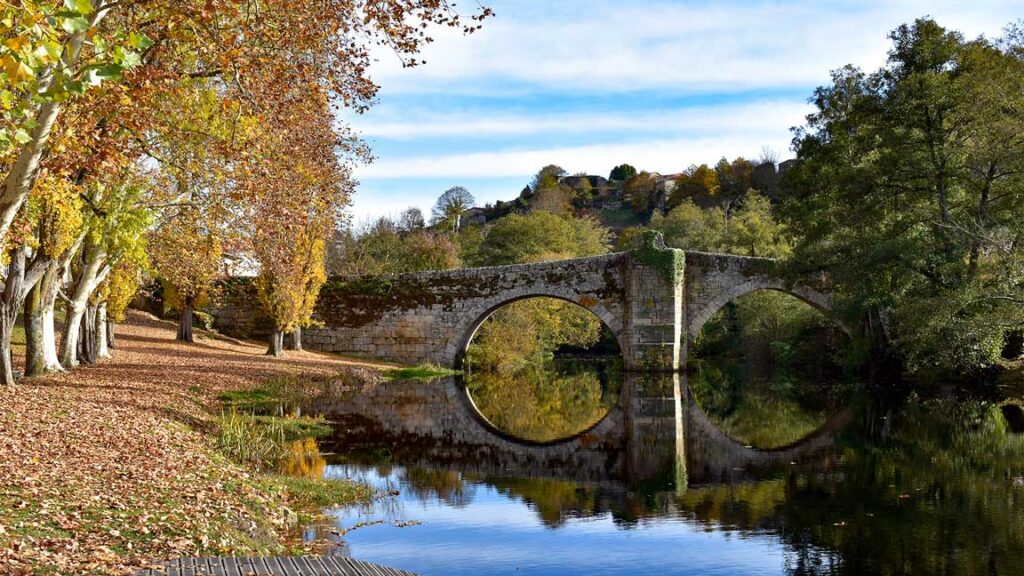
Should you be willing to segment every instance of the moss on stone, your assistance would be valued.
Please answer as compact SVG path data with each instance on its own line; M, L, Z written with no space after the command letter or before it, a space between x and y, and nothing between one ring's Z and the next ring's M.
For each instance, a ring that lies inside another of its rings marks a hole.
M659 232L650 230L644 232L641 238L641 246L633 251L633 255L638 263L657 269L669 283L673 286L681 282L685 269L685 253L681 250L665 247L663 235Z

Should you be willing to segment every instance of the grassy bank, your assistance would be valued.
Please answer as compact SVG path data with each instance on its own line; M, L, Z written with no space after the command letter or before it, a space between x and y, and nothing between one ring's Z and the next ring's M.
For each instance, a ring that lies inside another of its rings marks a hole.
M430 364L423 364L418 366L394 368L384 371L384 376L390 379L397 380L428 379L445 377L459 374L462 372L445 368Z
M289 444L288 477L271 468L257 466L222 446L222 394L248 390L265 381L314 377L342 391L357 389L367 378L377 378L377 367L310 352L296 352L281 360L263 356L264 346L202 338L194 346L174 342L174 327L135 313L119 331L114 360L41 379L25 379L12 389L0 388L0 574L131 574L139 568L168 559L189 556L288 554L302 551L294 526L302 517L327 505L342 504L370 497L368 489L351 483L319 480L311 448ZM292 440L323 432L324 422L254 414L246 425L280 429L283 437Z

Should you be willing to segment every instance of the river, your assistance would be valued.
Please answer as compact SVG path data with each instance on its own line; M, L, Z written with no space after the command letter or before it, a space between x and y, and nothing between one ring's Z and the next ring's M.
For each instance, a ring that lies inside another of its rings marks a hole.
M884 400L858 389L817 386L810 382L755 386L723 399L700 375L632 375L603 364L573 363L515 379L489 377L383 382L348 400L317 407L335 423L335 435L321 443L327 477L362 479L382 494L369 505L328 511L333 525L308 528L340 542L332 552L429 575L540 574L590 575L739 574L1024 574L1024 448L1020 386L991 387L978 393L927 397L912 394Z

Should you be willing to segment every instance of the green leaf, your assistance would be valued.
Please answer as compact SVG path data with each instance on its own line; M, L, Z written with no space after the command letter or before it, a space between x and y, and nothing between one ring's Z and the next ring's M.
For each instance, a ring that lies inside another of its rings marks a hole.
M76 12L82 15L86 15L92 13L94 9L90 0L64 0L64 5L68 10Z
M66 82L64 86L67 92L75 94L82 95L86 93L87 86L84 82L80 81L69 81L71 82Z
M31 141L32 137L24 128L18 129L15 133L15 140L21 144L25 144Z
M71 34L83 32L89 29L90 26L88 20L80 16L71 16L67 17L61 17L61 26L67 33Z
M136 52L132 51L125 51L121 59L120 60L120 64L125 68L133 68L141 65L141 57Z
M46 43L42 46L50 56L52 58L55 60L59 60L63 53L63 46L55 41L51 41Z
M153 40L144 34L140 33L134 33L134 32L129 35L129 45L137 50L144 51L154 44Z

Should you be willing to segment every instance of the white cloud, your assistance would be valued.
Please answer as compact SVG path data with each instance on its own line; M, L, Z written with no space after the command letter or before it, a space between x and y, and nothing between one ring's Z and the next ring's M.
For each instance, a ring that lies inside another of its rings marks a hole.
M608 133L633 134L647 132L684 132L688 134L717 133L736 130L777 132L801 123L810 109L809 105L796 101L762 101L747 103L700 106L668 110L649 110L634 112L597 112L533 114L484 113L480 111L452 113L389 111L381 121L378 114L361 129L364 136L401 140L424 138L521 136L543 134L583 134Z
M377 178L436 178L441 177L494 178L530 175L546 164L557 164L572 173L580 171L602 175L618 163L629 162L639 168L667 173L679 171L691 164L713 163L722 157L733 158L739 156L756 158L764 145L778 151L787 150L789 137L783 132L769 140L757 133L746 133L695 138L678 138L622 143L609 143L570 147L517 150L496 150L461 154L417 156L378 160L375 164L360 169L357 175L362 181Z
M816 84L826 81L828 71L850 62L868 68L882 64L889 43L885 35L899 24L927 15L970 36L998 34L1003 26L1021 15L1020 1L979 0L968 3L950 0L861 3L828 2L688 3L648 2L568 2L564 6L493 0L498 16L486 23L483 30L466 38L451 31L438 31L436 42L423 53L429 64L412 70L402 70L394 56L383 50L378 54L380 61L373 72L387 93L458 90L462 92L492 93L510 89L502 83L610 92L670 88L692 91L729 90Z

